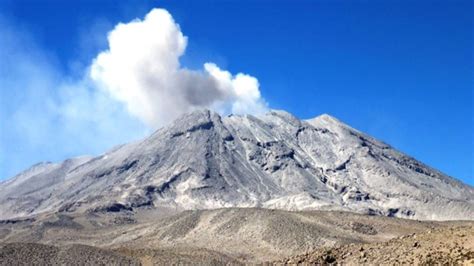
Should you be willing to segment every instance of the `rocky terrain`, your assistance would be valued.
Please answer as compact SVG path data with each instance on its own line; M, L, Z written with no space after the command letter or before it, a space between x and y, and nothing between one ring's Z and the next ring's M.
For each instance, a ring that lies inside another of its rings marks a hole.
M389 253L402 257L406 255L414 243L411 236L416 235L419 247L427 248L431 240L424 240L423 235L430 231L435 235L439 232L450 232L451 228L472 228L474 222L448 222L420 221L333 211L289 211L252 208L227 208L225 209L185 211L176 214L150 209L137 212L99 213L85 215L69 216L62 214L48 215L27 220L5 220L0 223L0 242L4 244L0 248L0 261L4 258L6 262L33 256L24 256L24 252L35 252L34 258L61 262L66 257L73 257L82 252L90 255L91 261L138 262L144 264L197 263L218 265L248 263L252 264L277 261L281 263L302 261L315 262L330 249L336 260L343 260L337 254L345 255L363 247L367 252L367 262L377 259L370 255L379 247L395 248L402 253ZM442 237L438 237L439 245L433 245L431 251L433 256L445 248L463 247L463 255L471 248L457 240L458 245L442 244ZM469 231L463 231L465 241L474 239ZM407 249L403 249L393 243L404 243ZM36 243L24 246L20 243ZM359 259L357 251L353 259ZM411 235L405 239L400 236ZM296 257L301 254L307 255Z
M431 220L473 219L474 215L474 189L421 163L386 144L354 129L327 114L308 120L300 120L285 111L273 111L261 116L232 116L222 117L213 112L202 110L183 116L170 125L160 129L144 140L120 146L98 157L82 157L67 160L61 163L41 163L0 184L0 219L22 218L47 213L85 213L105 211L128 211L143 208L172 208L176 210L210 209L232 207L257 207L290 210L339 210L386 216Z
M474 225L470 225L431 229L420 233L415 233L398 237L385 242L364 244L353 244L345 245L333 248L322 248L312 252L276 262L270 264L290 264L313 265L335 264L358 265L362 264L383 265L452 265L474 265Z
M29 243L10 243L6 244L0 244L0 265L10 266L13 265L142 265L139 259L125 256L115 252L93 247L84 245L74 245L60 246L60 247L48 245Z

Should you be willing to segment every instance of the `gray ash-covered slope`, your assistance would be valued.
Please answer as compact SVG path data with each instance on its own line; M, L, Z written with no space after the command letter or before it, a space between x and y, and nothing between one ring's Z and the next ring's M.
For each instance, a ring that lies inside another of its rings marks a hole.
M293 210L315 209L328 210L345 210L363 213L421 219L445 220L452 219L474 219L474 189L397 151L390 146L356 130L328 115L322 115L310 120L302 121L283 111L273 111L261 116L234 116L222 117L213 112L202 110L185 115L141 141L123 145L95 158L83 157L56 163L39 164L9 180L0 184L0 219L9 219L34 215L46 212L67 212L128 211L143 208L209 209L225 207L257 207Z

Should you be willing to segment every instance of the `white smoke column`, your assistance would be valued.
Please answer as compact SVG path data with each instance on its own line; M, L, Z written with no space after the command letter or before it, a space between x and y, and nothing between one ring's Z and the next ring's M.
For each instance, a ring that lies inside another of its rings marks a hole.
M100 87L108 92L111 96L125 104L129 112L143 121L148 125L155 128L163 125L180 115L198 108L208 108L220 111L228 111L241 114L246 113L260 113L266 111L266 103L261 97L258 80L251 76L240 73L235 76L212 63L206 63L203 70L197 71L185 69L180 66L179 59L185 52L187 44L187 37L183 35L178 24L173 19L169 12L163 9L152 9L142 21L137 19L125 24L119 23L108 35L109 50L101 52L95 59L91 67L90 76Z

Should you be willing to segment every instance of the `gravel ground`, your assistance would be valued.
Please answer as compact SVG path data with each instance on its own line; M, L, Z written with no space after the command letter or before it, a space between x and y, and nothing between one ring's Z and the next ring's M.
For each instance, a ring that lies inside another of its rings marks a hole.
M474 222L430 222L329 211L303 211L297 212L252 208L229 208L225 209L187 211L175 214L149 211L103 214L68 216L64 214L40 217L28 222L0 224L0 265L25 264L32 262L39 264L72 264L80 262L98 264L129 264L140 263L149 265L186 264L194 264L217 265L247 263L253 264L267 261L320 263L330 261L358 264L368 262L378 264L404 262L402 263L429 262L429 258L443 262L442 258L457 256L455 260L467 260L471 255L467 240L472 239ZM460 240L446 242L450 233L460 231Z
M129 257L115 252L84 245L70 245L57 247L55 246L32 243L11 243L0 245L0 265L10 266L13 265L140 265L140 259Z
M310 253L271 263L274 264L323 265L358 265L362 264L381 265L450 265L474 265L474 226L464 226L460 227L454 227L433 229L422 233L416 233L395 238L389 241L380 243L360 244L353 244L345 245L334 248L322 248Z

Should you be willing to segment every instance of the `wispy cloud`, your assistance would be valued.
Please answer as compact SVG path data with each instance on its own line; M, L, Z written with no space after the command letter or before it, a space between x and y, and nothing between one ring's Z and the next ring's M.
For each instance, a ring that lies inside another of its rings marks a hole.
M149 130L138 120L131 116L121 104L110 97L102 91L96 89L94 84L87 78L72 78L72 75L64 75L59 67L54 63L55 59L43 49L35 45L35 40L26 30L15 25L0 17L0 96L0 179L12 176L21 170L38 161L55 160L61 160L71 156L102 152L114 145L144 136Z

